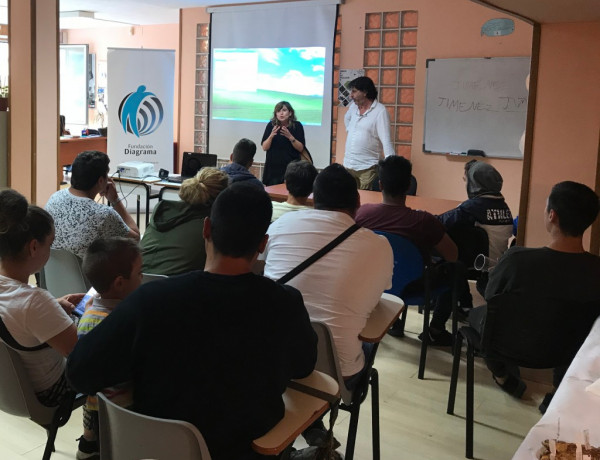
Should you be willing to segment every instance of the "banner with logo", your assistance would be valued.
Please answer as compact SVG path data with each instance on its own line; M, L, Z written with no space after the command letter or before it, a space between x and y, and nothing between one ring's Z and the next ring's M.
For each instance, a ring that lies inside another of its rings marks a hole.
M156 175L161 167L168 170L173 170L173 115L175 50L135 49L108 48L107 62L108 128L107 152L110 158L110 173L116 172L118 165L125 162L137 161L153 163Z

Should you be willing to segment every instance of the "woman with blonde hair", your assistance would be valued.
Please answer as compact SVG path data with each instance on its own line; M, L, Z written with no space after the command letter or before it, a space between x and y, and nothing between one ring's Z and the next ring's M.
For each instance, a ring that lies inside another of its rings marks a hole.
M148 227L145 232L141 242L143 262L142 271L146 273L169 275L174 275L204 268L206 257L204 242L202 238L203 220L209 215L212 204L220 192L228 186L228 174L215 168L203 168L192 178L188 179L183 182L179 192L180 201L161 200L155 207Z

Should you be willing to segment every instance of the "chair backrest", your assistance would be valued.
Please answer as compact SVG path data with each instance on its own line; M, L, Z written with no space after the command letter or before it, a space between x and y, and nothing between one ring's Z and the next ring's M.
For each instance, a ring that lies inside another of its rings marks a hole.
M191 460L203 460L210 459L210 455L203 437L196 427L188 422L157 418L133 412L117 405L106 398L102 393L98 393L99 415L100 460L164 459Z
M54 297L60 297L72 293L84 293L88 291L91 285L83 273L81 266L81 260L74 254L68 251L64 250L51 249L50 257L48 261L41 271L40 283L42 288L47 289Z
M464 264L467 269L473 269L474 262L477 255L482 254L489 257L489 238L487 233L484 228L478 226L468 225L457 225L448 230L448 234L458 247L458 259Z
M143 273L142 276L142 280L141 284L145 284L150 282L168 278L168 276L159 274L155 274Z
M34 391L27 373L17 352L4 343L0 341L0 410L9 414L17 416L27 417L40 424L49 424L51 421L56 408L50 408L42 405L37 398Z
M424 268L423 258L418 248L408 239L397 235L379 231L374 232L386 237L392 247L394 259L394 266L392 284L392 288L385 292L401 297L405 287L411 282L419 279L423 276Z
M315 369L328 375L335 379L339 385L342 401L347 405L351 404L352 396L352 392L347 389L345 385L340 366L334 340L331 331L325 323L317 321L311 321L311 324L318 338L318 346L317 361Z
M483 353L511 361L520 366L532 368L549 368L570 364L589 332L600 311L600 304L596 302L580 303L558 298L548 298L541 295L505 293L494 297L488 302L488 310L482 338Z

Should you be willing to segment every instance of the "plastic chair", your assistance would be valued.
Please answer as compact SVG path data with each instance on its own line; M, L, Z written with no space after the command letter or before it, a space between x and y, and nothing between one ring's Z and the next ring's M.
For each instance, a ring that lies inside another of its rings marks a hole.
M448 231L448 234L458 247L458 259L464 264L467 269L467 278L475 280L480 278L482 272L475 270L473 265L476 257L481 254L489 257L489 238L487 233L484 228L478 226L458 225Z
M4 343L0 341L0 410L15 416L26 417L46 429L48 437L42 460L49 460L54 449L54 442L59 428L67 423L70 417L72 410L82 405L86 399L86 395L78 395L76 398L74 393L65 399L64 403L56 407L48 407L41 404L36 396L27 373L17 352L9 347Z
M168 278L168 276L159 274L142 273L142 279L141 284L144 284L155 281Z
M67 294L76 293L84 293L88 291L91 285L83 273L81 266L81 260L74 254L68 251L64 250L51 249L49 260L40 272L40 286L48 291L55 297L61 297Z
M508 365L539 369L553 368L570 364L573 358L589 333L599 311L598 302L578 303L556 298L544 298L537 295L520 295L505 293L490 299L487 308L487 314L481 335L478 327L470 326L459 328L455 343L451 381L448 399L447 413L453 416L460 360L463 338L467 341L466 416L466 458L473 458L474 392L474 357L476 349L481 357L502 361Z
M151 417L128 410L113 403L103 393L97 393L99 409L99 428L100 460L164 459L191 460L210 460L210 453L202 435L195 426L187 422Z
M371 388L373 455L374 460L380 460L379 398L378 373L373 366L379 343L389 328L404 308L403 300L385 293L359 337L363 341L373 343L373 348L369 358L365 364L365 368L362 376L353 391L348 390L344 382L332 333L325 323L314 321L310 322L318 337L318 354L315 369L329 375L338 381L342 403L338 407L351 413L345 455L345 460L353 460L360 409L360 406L368 394L369 384Z
M417 247L408 239L401 236L380 231L375 231L375 233L385 236L390 243L394 256L394 267L392 283L392 288L385 292L400 297L406 305L418 305L423 314L423 335L428 338L429 332L430 313L432 308L431 300L451 287L445 286L433 289L430 269L426 267L421 254ZM428 341L422 341L419 365L418 378L423 380L426 362ZM411 282L423 279L423 289L416 292L407 292L407 287ZM403 334L406 320L407 309L404 310L399 320L399 326ZM455 282L458 275L458 268L456 264L447 263L448 267L452 267ZM454 310L457 304L456 289L453 289L452 301ZM453 335L457 331L456 315L453 315ZM452 283L456 287L456 282Z

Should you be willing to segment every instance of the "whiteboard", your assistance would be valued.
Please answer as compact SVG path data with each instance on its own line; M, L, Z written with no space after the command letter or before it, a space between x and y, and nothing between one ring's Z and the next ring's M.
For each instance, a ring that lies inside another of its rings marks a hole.
M489 157L514 158L519 159L523 157L521 140L525 132L528 97L527 78L530 72L530 57L496 57L489 58L427 59L427 75L425 121L423 151L429 153L466 154L470 150L481 150Z

